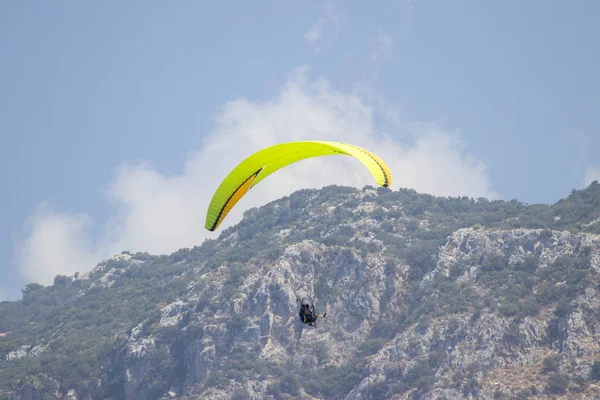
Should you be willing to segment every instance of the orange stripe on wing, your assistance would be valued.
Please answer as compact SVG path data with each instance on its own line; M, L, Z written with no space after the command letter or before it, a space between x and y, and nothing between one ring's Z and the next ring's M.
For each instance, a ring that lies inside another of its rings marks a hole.
M233 207L250 189L254 181L263 168L261 168L249 177L233 192L224 205L221 209L217 218L210 231L214 231L220 224Z

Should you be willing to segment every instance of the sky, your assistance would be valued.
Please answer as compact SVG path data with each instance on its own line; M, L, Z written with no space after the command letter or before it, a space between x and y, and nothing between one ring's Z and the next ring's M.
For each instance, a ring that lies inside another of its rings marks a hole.
M177 1L32 2L5 1L0 12L0 186L0 300L18 300L26 283L52 284L55 275L87 272L103 259L124 251L167 254L219 236L204 229L205 211L219 182L247 155L269 145L292 140L337 140L364 146L385 160L393 175L392 189L407 187L432 195L481 197L551 204L600 177L600 128L599 1L557 1L397 0L393 1L215 2ZM360 188L374 181L356 159L339 156L304 161L271 175L237 204L219 230L239 222L245 211L301 189L340 183Z

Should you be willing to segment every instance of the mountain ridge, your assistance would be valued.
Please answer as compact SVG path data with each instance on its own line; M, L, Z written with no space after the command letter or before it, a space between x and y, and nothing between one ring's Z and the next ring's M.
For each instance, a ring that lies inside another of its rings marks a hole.
M89 273L70 277L57 276L51 286L28 284L20 301L0 303L0 397L13 399L62 398L224 398L412 398L541 398L596 395L595 379L600 376L597 352L598 278L600 218L600 184L594 183L551 205L529 205L516 201L437 197L406 189L328 187L318 190L302 190L246 212L240 224L223 230L219 238L163 256L125 252L103 261ZM306 330L297 322L297 292L314 298L329 313L316 330ZM527 377L526 368L536 389L514 385L499 379L509 373ZM492 385L488 382L501 368L506 370Z

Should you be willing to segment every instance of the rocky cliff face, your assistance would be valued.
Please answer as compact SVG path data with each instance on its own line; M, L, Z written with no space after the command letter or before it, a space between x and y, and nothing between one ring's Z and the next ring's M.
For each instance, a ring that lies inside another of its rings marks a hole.
M369 334L372 325L380 316L382 299L386 289L385 262L381 255L374 254L364 259L348 249L332 250L313 241L307 240L286 248L280 258L271 264L254 265L241 284L233 290L223 285L232 277L227 267L221 267L199 278L185 299L165 306L159 324L162 329L172 327L183 330L202 330L203 335L192 340L176 350L184 367L185 378L180 388L170 388L177 396L186 394L191 386L205 383L221 369L226 368L230 359L237 351L250 352L257 358L285 368L315 368L327 365L344 365L351 359ZM173 345L159 344L156 335L142 335L143 323L129 335L127 347L127 392L132 394L141 386L152 356L163 351L174 356ZM318 312L327 312L327 318L319 322L316 329L301 326L298 322L298 301L302 296L314 299ZM269 376L262 376L260 380L250 380L245 384L250 391L265 395ZM323 293L320 297L315 294L315 285L321 285Z
M383 193L366 188L362 191L307 191L249 212L241 225L225 232L219 240L201 248L180 252L163 261L127 255L102 265L85 279L90 285L77 290L77 298L85 298L95 291L118 291L126 278L149 273L153 264L181 288L175 296L154 305L156 310L139 319L127 330L116 330L97 370L91 372L87 391L54 377L52 391L71 398L157 399L161 398L210 399L451 399L600 398L600 360L598 337L600 329L600 235L545 228L510 228L510 224L522 225L527 207L510 203L451 199L436 199L411 192ZM315 329L299 324L298 300L304 296L314 300L317 312L328 312ZM5 367L31 357L32 349L52 349L52 341L43 338L6 352ZM46 394L32 383L22 384L10 395L15 399L43 398ZM561 216L545 209L544 220L559 221Z
M184 363L185 383L178 388L170 387L172 396L186 398L226 364L235 349L253 352L256 357L290 370L315 369L346 365L356 359L384 312L390 320L401 318L403 310L396 299L404 297L405 282L410 266L401 263L388 267L381 251L364 258L349 249L333 250L309 240L286 248L284 253L274 264L255 266L230 298L224 298L221 283L227 280L226 268L220 268L199 280L185 300L164 307L160 325L190 329L202 325L205 334L179 351ZM589 379L593 362L597 359L600 305L596 279L591 279L577 289L568 314L557 316L554 302L541 307L538 314L521 318L485 306L478 310L470 306L464 311L422 319L395 332L392 338L381 341L382 347L363 361L366 374L343 398L358 399L374 397L435 399L488 398L514 398L563 391L561 377L566 379L570 398L587 398L600 395L599 388ZM589 259L589 277L596 277L600 267L600 236L522 229L508 231L461 229L452 234L439 250L435 268L421 280L419 287L433 287L443 277L457 284L468 282L476 298L490 290L478 280L483 258L496 255L507 259L510 270L530 257L535 264L529 272L543 275L560 257L571 256ZM161 351L154 336L140 335L141 327L130 334L128 346L127 393L129 398L141 398L139 388L149 365L141 360ZM317 299L317 307L329 314L315 329L301 328L297 322L296 293L301 293ZM242 385L250 398L277 398L268 394L269 376L250 378ZM232 398L239 385L232 383L197 393L198 398ZM184 318L202 300L214 304L227 304L227 308L216 313L199 313L193 320ZM314 294L317 283L325 287L325 302ZM239 318L237 329L228 329L228 320ZM298 390L302 398L325 398ZM176 357L171 346L161 350ZM554 287L568 286L563 281L552 283ZM544 364L544 360L553 360L549 369ZM555 375L558 384L548 380ZM541 288L533 285L532 294ZM451 273L456 266L461 273Z
M597 275L600 269L600 236L520 229L511 231L494 231L462 229L453 234L440 250L436 267L423 281L422 285L434 285L438 276L450 277L454 282L470 282L480 294L487 290L479 284L481 265L476 262L490 255L497 255L508 258L509 268L515 268L528 257L537 257L529 273L537 272L543 277L553 273L549 267L562 257L574 256L589 259L589 279L574 291L569 311L557 314L554 302L542 307L537 315L520 318L513 315L501 315L488 309L442 316L433 319L419 330L419 324L408 327L382 348L369 362L370 373L346 398L351 399L364 398L365 391L379 382L384 382L416 372L431 371L427 381L413 389L398 394L396 398L452 399L471 398L544 398L563 392L564 386L572 390L567 398L600 398L599 386L588 381L594 361L600 359L598 351L600 303ZM569 284L568 280L552 283L555 288L565 287ZM452 276L452 267L459 267L462 273ZM540 290L542 285L533 285L532 292ZM557 269L569 268L559 262ZM424 361L430 369L421 367ZM549 372L559 373L549 376Z

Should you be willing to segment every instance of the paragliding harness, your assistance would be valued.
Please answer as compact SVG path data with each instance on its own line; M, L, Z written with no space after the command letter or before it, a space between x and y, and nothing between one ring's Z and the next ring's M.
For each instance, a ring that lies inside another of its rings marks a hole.
M316 328L316 320L319 318L323 318L326 316L326 312L322 315L318 315L315 313L314 304L312 300L309 302L307 298L298 296L298 294L292 287L292 291L293 291L296 298L296 301L300 303L300 307L299 316L302 323L310 326Z
M314 304L309 304L306 298L302 298L300 302L301 304L299 314L301 320L303 324L307 324L312 327L316 328L317 326L316 322L318 317L315 312ZM322 316L323 317L327 316L325 312Z
M312 304L309 305L304 297L301 301L301 305L299 313L300 318L303 324L307 324L310 326L315 326L316 320L314 309L314 305Z

